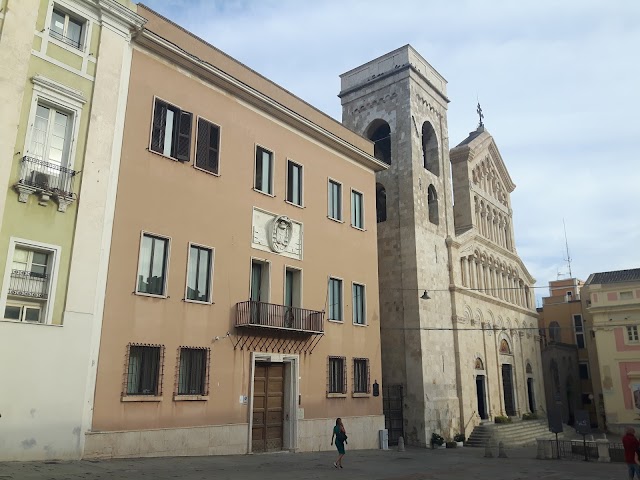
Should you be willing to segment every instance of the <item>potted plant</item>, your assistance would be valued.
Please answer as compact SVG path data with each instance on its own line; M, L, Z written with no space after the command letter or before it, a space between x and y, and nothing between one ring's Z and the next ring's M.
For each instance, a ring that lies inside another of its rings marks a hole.
M461 433L457 433L453 438L453 439L456 443L458 447L463 447L465 439L465 435Z
M456 448L457 446L457 442L455 441L449 441L451 442L446 442L445 446L447 447L445 448Z
M434 432L432 435L431 440L431 444L432 448L439 448L443 446L444 442L444 438L440 435Z
M525 413L522 415L522 419L523 421L532 420L537 420L538 418L537 414L534 412L532 413Z
M511 417L505 416L495 416L494 419L494 423L497 424L505 424L512 423L512 421Z

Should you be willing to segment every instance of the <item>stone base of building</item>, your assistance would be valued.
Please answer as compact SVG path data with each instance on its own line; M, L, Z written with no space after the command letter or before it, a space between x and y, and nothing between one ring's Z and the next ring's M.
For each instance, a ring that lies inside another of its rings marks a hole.
M168 456L196 456L248 454L249 424L237 424L144 430L100 432L87 432L85 437L84 459L92 459L153 457ZM298 436L295 451L325 451L335 449L331 444L331 434L336 418L329 419L298 419ZM348 434L348 449L378 449L378 431L384 428L384 415L373 416L343 417L343 421Z

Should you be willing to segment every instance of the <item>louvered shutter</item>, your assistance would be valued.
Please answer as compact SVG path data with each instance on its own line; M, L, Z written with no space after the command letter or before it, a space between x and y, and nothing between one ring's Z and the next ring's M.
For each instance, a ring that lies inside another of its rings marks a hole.
M157 99L155 101L155 105L152 128L151 150L159 153L163 153L165 129L166 125L167 107L168 107L167 103Z
M175 154L176 152L175 158L180 161L189 161L190 157L191 132L192 116L190 112L179 111L179 115L176 145Z
M207 159L209 147L209 137L210 123L200 118L198 119L197 130L196 160L196 166L203 169L207 169Z
M208 163L208 170L215 173L218 173L219 153L219 142L220 130L217 126L210 124L209 135Z

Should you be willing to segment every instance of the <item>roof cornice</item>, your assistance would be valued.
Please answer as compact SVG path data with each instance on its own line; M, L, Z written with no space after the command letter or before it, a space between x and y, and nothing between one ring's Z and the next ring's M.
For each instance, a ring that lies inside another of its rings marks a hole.
M242 99L320 141L329 145L337 151L351 158L361 165L373 171L381 171L386 170L388 166L373 156L365 152L338 136L328 131L296 112L288 108L252 87L242 82L211 64L187 52L178 46L147 29L141 29L134 39L135 43L145 47L164 58L168 59Z

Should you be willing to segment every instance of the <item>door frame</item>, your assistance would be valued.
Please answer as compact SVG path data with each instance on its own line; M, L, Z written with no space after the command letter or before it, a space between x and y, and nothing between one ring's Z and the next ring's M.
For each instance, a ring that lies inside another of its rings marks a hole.
M283 436L283 450L295 451L298 447L298 424L299 372L299 355L280 354L256 352L251 352L250 375L248 411L247 448L247 453L252 454L252 435L254 392L254 388L255 366L257 362L274 363L285 363L284 382Z

